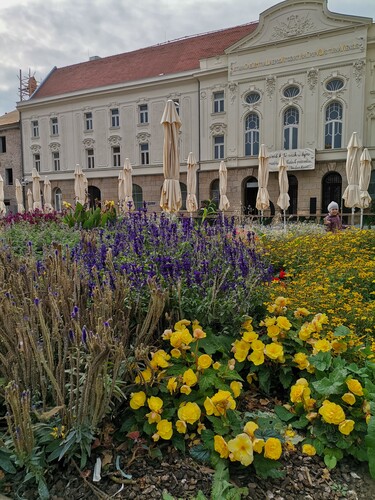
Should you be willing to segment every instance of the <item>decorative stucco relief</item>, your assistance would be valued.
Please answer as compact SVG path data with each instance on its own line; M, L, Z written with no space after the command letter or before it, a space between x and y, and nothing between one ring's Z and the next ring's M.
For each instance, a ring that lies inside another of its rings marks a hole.
M60 150L60 143L56 142L53 142L49 144L50 151L53 152L59 152Z
M357 86L359 86L361 82L364 72L365 66L366 64L364 60L358 60L353 63L354 77L357 84Z
M111 147L113 147L120 146L121 140L121 136L117 135L113 135L108 138L108 141Z
M237 93L238 86L236 83L232 82L228 84L228 89L230 93L230 101L232 105L234 101L235 101Z
M279 22L277 26L274 26L272 37L272 39L283 39L296 36L305 34L312 31L316 29L315 25L311 19L310 20L309 14L303 15L294 14L288 17L287 17L285 22Z
M33 154L37 154L40 153L41 149L41 146L37 144L34 144L30 146L30 148Z
M87 138L83 140L83 144L85 148L85 149L89 149L93 147L95 143L95 140L91 138Z
M375 117L375 104L373 104L367 107L367 117L371 119L374 119Z
M311 69L307 71L307 80L308 86L312 94L315 90L317 85L318 79L318 70L314 68L311 68Z
M151 134L147 132L139 132L136 137L139 144L140 143L148 142L151 136Z
M215 123L210 126L210 132L212 136L222 135L226 133L227 125L223 123Z
M272 96L275 90L276 83L276 79L275 76L271 75L270 75L266 77L266 92L270 101L272 98Z

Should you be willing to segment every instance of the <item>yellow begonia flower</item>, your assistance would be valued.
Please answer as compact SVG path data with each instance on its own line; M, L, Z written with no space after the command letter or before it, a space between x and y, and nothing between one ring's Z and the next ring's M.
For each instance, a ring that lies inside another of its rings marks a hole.
M298 334L299 338L304 341L308 340L313 332L314 331L310 323L306 323L302 325L300 330Z
M344 394L341 399L345 402L350 405L354 405L356 401L355 395L349 392Z
M350 391L357 396L363 396L363 389L361 384L358 380L354 379L350 379L346 381L347 386Z
M172 333L169 340L171 345L176 348L181 348L181 347L189 345L193 340L192 336L187 328L184 328L186 329L176 331Z
M310 364L307 358L307 355L304 353L299 352L294 355L293 361L298 364L298 368L301 370L306 369L309 365Z
M168 360L170 359L170 355L168 354L163 350L159 350L152 354L152 358L150 362L150 365L154 368L160 367L161 368L167 368L169 365Z
M300 318L308 316L311 313L305 308L297 308L295 312L294 311L294 315L296 318Z
M150 424L160 422L161 418L161 416L158 412L154 411L149 412L151 413L146 414L146 416L148 419L148 423Z
M228 442L228 448L230 452L229 457L231 461L237 461L246 466L250 465L253 461L253 447L252 442L250 438L246 433L243 433L238 435L233 439Z
M319 414L322 415L323 420L328 423L338 425L345 420L345 414L341 406L331 402L327 400L325 400L322 405L322 406L319 410Z
M237 381L233 381L230 383L230 387L232 391L235 398L240 397L238 396L242 393L241 392L243 385L241 382Z
M181 330L186 330L186 326L189 326L191 323L191 321L183 319L182 319L174 325L174 327L176 331Z
M274 460L278 460L280 457L282 453L282 448L280 440L276 438L271 437L266 440L264 447L264 457L267 458Z
M187 425L185 421L179 420L177 421L176 422L176 428L179 433L184 434L186 433L187 429Z
M280 328L285 331L289 331L291 329L292 325L288 319L284 316L279 316L277 319L277 326Z
M191 387L187 385L182 385L180 389L180 392L183 394L189 395L192 391Z
M146 401L146 394L142 391L134 393L131 394L131 398L129 403L130 407L134 410L136 410L144 406Z
M257 453L262 453L265 443L263 439L254 438L252 442L253 444L253 451Z
M259 324L262 326L266 326L267 328L276 324L277 320L278 319L274 316L272 317L267 317Z
M162 409L163 405L163 401L161 398L153 396L152 396L147 400L149 408L153 411L158 412Z
M252 438L254 438L254 435L255 431L260 427L255 422L251 421L250 421L246 423L243 430L247 434Z
M220 368L221 364L222 363L216 362L213 364L213 368L216 370L218 370Z
M271 359L276 360L282 357L283 355L283 346L279 344L272 342L271 344L267 344L265 349L265 353L267 357Z
M242 323L242 325L241 325L244 330L252 331L253 329L252 323L253 319L252 318L248 318L247 320Z
M143 384L151 381L152 377L152 372L150 368L148 368L145 370L140 372L140 374L135 377L135 383L138 384Z
M180 349L176 348L173 348L170 352L172 357L176 359L180 358L182 353L181 353Z
M229 454L229 451L228 446L226 442L223 437L219 435L215 435L214 438L214 449L220 456L220 458L228 458Z
M267 327L267 335L272 338L278 336L281 331L280 327L277 325L271 325Z
M242 335L242 340L249 343L253 342L253 341L258 339L258 335L256 332L252 331L245 331Z
M196 375L192 369L189 369L185 371L183 375L183 382L184 384L189 386L190 387L194 386L197 383L198 379Z
M211 398L207 397L204 403L204 406L206 410L207 415L211 415L220 416L225 415L228 409L235 409L236 403L229 391L220 390Z
M254 350L248 357L247 359L253 363L256 366L263 364L265 360L263 351L259 350Z
M250 372L246 377L247 382L251 385L255 379L256 381L257 379L257 375L254 373Z
M198 340L199 339L207 338L206 337L206 333L200 328L195 328L193 331L193 337Z
M165 340L169 340L172 334L172 330L168 329L167 329L163 332L162 337L162 339Z
M160 421L157 425L157 432L160 437L165 440L168 440L172 438L173 432L172 423L164 419Z
M303 453L309 456L313 456L316 455L316 450L314 446L310 444L304 444L302 447L302 453Z
M255 340L251 343L251 347L253 351L263 351L265 346L265 344L260 340Z
M347 351L348 347L347 343L342 341L337 340L333 340L331 343L332 349L333 349L335 353L342 353Z
M197 362L198 368L203 370L209 368L213 362L212 358L207 354L203 354L199 356Z
M178 418L190 424L193 424L200 419L201 415L201 410L197 403L193 402L186 402L188 403L182 405L178 410Z
M176 377L170 377L167 384L167 388L171 395L173 393L177 390L177 382Z
M237 361L241 362L245 360L248 354L250 348L250 344L249 343L242 340L237 340L232 344L233 346L232 350L234 353L234 357Z
M313 352L314 354L320 352L328 352L332 349L331 344L328 340L325 339L321 339L323 340L319 340L314 344L313 348Z
M353 431L355 423L353 420L347 419L349 420L345 420L339 424L338 428L341 434L348 435Z

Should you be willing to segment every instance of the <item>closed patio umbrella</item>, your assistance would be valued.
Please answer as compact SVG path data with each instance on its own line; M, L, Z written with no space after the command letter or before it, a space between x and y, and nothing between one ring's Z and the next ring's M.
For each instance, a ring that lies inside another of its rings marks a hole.
M29 212L33 211L33 194L30 188L29 188L27 192L27 208Z
M287 173L287 165L284 156L282 155L279 160L278 169L279 170L278 175L279 188L280 192L278 197L277 204L283 212L284 228L286 227L286 211L290 205L290 198L288 193L289 185Z
M4 216L6 213L6 207L4 201L4 182L2 177L0 174L0 216Z
M256 208L261 211L261 216L263 216L263 210L268 209L270 204L269 203L269 195L267 187L268 183L269 174L269 170L268 165L269 157L267 149L265 145L261 144L259 152L258 183L258 191L256 201Z
M226 165L224 161L220 161L219 172L219 193L220 195L219 208L223 213L223 218L224 216L224 212L228 210L230 206L230 205L229 201L226 195L227 189L227 170Z
M118 190L119 208L120 212L123 212L124 210L124 202L125 198L124 187L124 171L122 168L119 173L118 180Z
M74 187L75 199L76 203L81 203L79 204L84 205L86 201L87 181L85 176L80 165L78 164L77 164L75 169L74 176L75 178L74 183Z
M161 120L164 130L163 161L163 166L164 182L162 188L160 203L161 210L171 213L176 212L181 208L182 200L179 178L179 172L180 168L179 161L179 130L181 126L181 121L178 114L173 100L168 100L165 107Z
M360 198L360 208L361 212L360 219L360 226L362 229L363 221L363 210L369 207L371 203L372 199L368 192L368 188L370 183L371 177L371 157L367 148L364 148L360 158L360 174L359 178Z
M32 184L33 206L33 210L42 210L41 196L40 185L40 177L39 172L35 169L37 168L33 168L32 171Z
M20 179L16 179L15 184L15 193L17 204L17 212L20 213L24 213L25 209L24 210L23 199L23 195L22 186L19 180Z
M361 149L361 144L356 132L353 132L347 147L346 173L347 177L348 185L345 190L342 197L344 200L345 207L352 208L352 224L354 224L354 207L360 207L360 199L359 176Z
M52 199L52 192L51 183L47 176L46 178L45 176L44 183L43 191L44 199L44 210L46 213L51 212L53 212Z
M132 195L132 167L129 159L127 158L126 157L124 164L123 170L124 174L124 193L125 209L129 211L134 209L134 203Z
M191 213L198 210L198 205L196 195L196 181L197 163L194 155L191 151L188 156L187 163L187 192L186 205L187 211Z

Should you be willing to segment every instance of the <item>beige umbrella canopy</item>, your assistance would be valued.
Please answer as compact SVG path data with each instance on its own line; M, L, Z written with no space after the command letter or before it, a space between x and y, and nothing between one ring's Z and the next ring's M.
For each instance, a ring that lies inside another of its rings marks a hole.
M4 216L6 213L6 207L4 201L4 182L2 177L0 174L0 216Z
M124 164L123 173L124 171L124 193L125 209L129 211L134 209L134 203L132 195L132 167L129 159L127 158L126 157Z
M42 210L41 196L40 185L40 176L38 171L34 168L32 170L32 186L33 206L33 210Z
M261 211L269 208L269 194L267 189L269 174L269 170L268 165L269 157L268 152L266 147L263 143L260 147L259 154L258 180L258 191L256 201L256 208Z
M46 178L45 176L44 183L43 191L44 199L44 211L48 213L48 212L52 212L54 210L52 204L52 192L51 183L47 176Z
M160 205L164 212L176 212L181 208L182 200L179 178L179 171L180 167L179 162L179 130L181 126L181 121L177 112L173 100L168 100L165 107L161 121L164 129L163 162L163 167L164 181L161 194Z
M290 205L290 198L288 193L289 185L287 173L287 165L283 154L280 158L278 166L279 171L278 174L279 189L280 191L279 196L276 204L280 207L283 212L284 218L284 227L286 223L285 217L285 213Z
M86 201L87 184L87 180L86 177L83 172L81 166L77 163L74 174L75 178L74 183L74 190L76 203L81 203L79 204L84 205Z
M224 161L220 161L219 172L219 191L220 195L219 208L222 212L226 211L230 208L230 204L228 199L226 195L227 189L227 170L226 165Z
M17 212L20 213L24 213L25 209L24 210L23 199L23 195L22 186L19 180L20 179L16 179L15 184L15 193L17 204Z
M371 203L372 199L368 192L368 188L370 183L371 175L371 157L367 148L364 148L360 158L360 174L359 178L360 198L360 208L364 209L369 207Z
M122 168L119 173L118 180L118 190L119 208L122 213L124 210L124 202L125 198L124 187L124 171Z
M27 194L27 204L28 210L30 213L33 209L33 194L31 190L32 189L28 189Z
M345 206L353 209L360 206L359 174L361 150L361 145L356 132L353 132L347 147L346 173L347 177L348 185L346 188L342 197L344 200Z
M196 195L196 179L197 163L194 155L191 151L188 156L187 163L187 190L186 207L188 212L192 213L198 210L198 205Z

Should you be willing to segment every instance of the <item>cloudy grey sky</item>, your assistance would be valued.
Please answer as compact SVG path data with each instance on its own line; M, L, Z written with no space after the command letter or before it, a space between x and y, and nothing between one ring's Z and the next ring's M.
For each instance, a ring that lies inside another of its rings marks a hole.
M261 12L279 2L275 0L96 0L6 0L0 1L0 116L14 109L18 100L19 70L26 76L30 70L38 82L42 81L54 66L61 67L86 61L91 56L98 55L102 57L125 52L186 36L229 27L258 20ZM375 18L375 0L328 0L329 11Z

